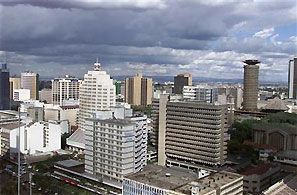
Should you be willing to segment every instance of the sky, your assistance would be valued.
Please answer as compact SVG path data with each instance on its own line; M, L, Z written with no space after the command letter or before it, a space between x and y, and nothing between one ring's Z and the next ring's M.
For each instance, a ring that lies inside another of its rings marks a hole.
M80 77L92 68L97 56L103 67L111 76L130 75L140 72L144 75L150 76L175 75L181 73L189 72L195 77L206 77L226 79L239 79L243 77L243 60L250 59L257 59L261 61L260 68L260 80L267 81L287 81L288 61L297 55L297 4L295 0L170 0L28 0L0 0L0 61L8 63L11 74L19 74L23 71L29 70L37 72L43 77L56 77L68 74Z

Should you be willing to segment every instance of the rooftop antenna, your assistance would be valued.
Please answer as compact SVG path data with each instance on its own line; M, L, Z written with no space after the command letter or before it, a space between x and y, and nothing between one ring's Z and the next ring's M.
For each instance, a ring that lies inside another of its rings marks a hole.
M94 64L94 69L95 71L99 71L101 68L101 63L100 65L99 61L97 56L96 61Z

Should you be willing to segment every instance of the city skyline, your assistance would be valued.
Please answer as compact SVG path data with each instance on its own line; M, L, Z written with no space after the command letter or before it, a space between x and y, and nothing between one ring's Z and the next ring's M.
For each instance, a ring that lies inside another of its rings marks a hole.
M97 56L103 65L103 69L113 76L126 75L133 75L139 71L148 76L161 75L176 75L180 73L190 72L195 77L225 78L236 79L243 77L243 60L254 59L261 60L259 80L287 81L288 63L296 54L297 41L296 30L296 1L239 1L168 1L164 0L144 1L107 1L97 0L87 2L81 1L59 1L41 2L30 0L5 1L0 2L2 28L0 42L0 60L3 62L7 61L11 75L30 70L39 73L43 76L57 77L67 73L79 77L89 70ZM24 22L23 18L28 18Z

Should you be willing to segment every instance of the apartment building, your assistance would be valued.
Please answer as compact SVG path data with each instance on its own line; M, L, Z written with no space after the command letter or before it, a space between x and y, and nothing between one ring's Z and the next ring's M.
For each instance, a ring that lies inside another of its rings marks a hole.
M73 100L78 100L79 98L79 88L82 81L76 78L67 75L63 78L56 78L52 80L52 101L54 105L63 105L63 101L66 100L72 99Z
M123 181L124 175L135 173L143 169L146 164L147 148L147 116L135 116L128 114L132 112L123 108L119 108L112 111L103 111L95 118L86 119L85 128L85 171L95 176L115 181L119 183Z

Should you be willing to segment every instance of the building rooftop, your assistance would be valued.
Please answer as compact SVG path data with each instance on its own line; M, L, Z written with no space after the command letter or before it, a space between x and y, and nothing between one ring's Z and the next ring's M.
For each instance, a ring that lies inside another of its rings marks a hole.
M268 101L267 105L262 108L265 110L273 110L284 111L288 110L288 108L284 102L278 97L276 97L273 99L268 100Z
M214 173L212 173L208 176L199 179L197 174L191 170L175 167L164 167L156 165L149 165L144 168L144 170L134 174L126 177L127 178L141 183L150 185L156 187L173 191L185 194L191 194L193 187L198 187L201 195L215 190L218 188L238 179L242 178L242 176L237 174L223 171Z
M276 165L268 163L264 163L262 164L261 164L257 166L249 166L240 172L241 175L247 175L245 176L251 175L255 175L253 174L260 175L261 175L267 172L269 169L277 167L276 166Z
M85 143L85 135L84 131L83 131L79 129L77 129L68 139L69 141L81 143Z
M16 123L12 123L0 125L0 129L1 128L9 130L12 130L18 128L20 126L20 127L26 125L23 123L22 122L19 126L19 124L17 121Z
M84 163L74 160L70 159L69 160L65 160L56 162L56 165L58 165L69 168L72 167L83 165Z
M297 150L284 150L286 151L282 151L278 153L277 154L278 157L286 158L290 159L297 160Z

